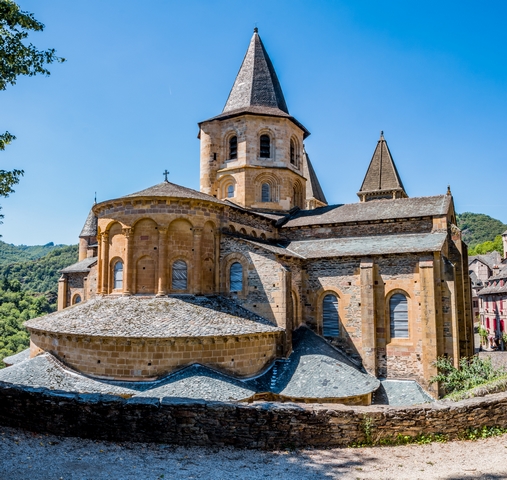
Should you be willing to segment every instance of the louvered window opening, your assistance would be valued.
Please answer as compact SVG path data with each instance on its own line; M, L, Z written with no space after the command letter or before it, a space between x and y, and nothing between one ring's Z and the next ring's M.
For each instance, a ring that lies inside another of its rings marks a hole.
M339 325L338 302L338 298L334 295L326 295L323 300L323 333L324 337L339 337Z
M291 140L290 143L290 163L294 165L296 165L296 158L295 145L293 140Z
M261 201L264 202L270 202L271 200L271 189L269 184L268 183L264 183L261 187Z
M172 290L187 290L187 263L181 260L173 262L172 275Z
M230 292L241 292L243 289L243 268L240 262L234 262L230 267Z
M391 338L409 338L408 323L408 306L407 297L402 294L394 294L390 299L389 303L390 309L390 326Z
M261 135L260 138L260 157L263 158L270 158L270 137L267 135Z
M227 188L227 198L233 198L234 196L234 185L229 185Z
M123 287L123 263L119 260L114 266L114 289L122 289Z
M229 143L229 159L237 159L237 147L238 143L237 140L237 136L234 136L230 138Z

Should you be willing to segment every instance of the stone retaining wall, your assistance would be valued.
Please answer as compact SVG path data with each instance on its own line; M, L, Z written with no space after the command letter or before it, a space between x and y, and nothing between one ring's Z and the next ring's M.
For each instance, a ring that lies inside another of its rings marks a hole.
M469 427L498 426L507 428L507 392L451 403L438 402L430 405L399 408L383 406L361 407L355 406L258 402L247 404L208 402L184 399L133 398L128 400L117 397L92 394L76 394L28 388L21 388L0 382L0 424L59 435L122 441L160 442L185 446L206 445L269 449L304 447L337 447L367 440L365 424L369 424L372 441L399 435L444 434L453 439Z

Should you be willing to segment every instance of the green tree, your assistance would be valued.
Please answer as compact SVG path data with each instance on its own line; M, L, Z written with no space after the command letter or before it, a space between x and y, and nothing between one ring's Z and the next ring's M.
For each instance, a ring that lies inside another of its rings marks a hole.
M32 13L22 11L13 0L0 0L0 90L5 90L8 85L14 85L19 76L33 76L38 74L49 75L50 73L46 66L54 62L62 62L66 60L57 56L54 49L39 50L31 43L27 43L27 38L30 32L35 32L44 30L44 25L35 19ZM12 187L18 183L24 172L18 168L10 171L0 170L0 196L5 197L14 192ZM0 150L4 150L6 145L14 140L15 136L8 132L0 134Z
M487 241L479 244L469 250L468 254L471 256L484 254L492 252L496 250L503 256L503 243L501 235L497 235L493 241Z

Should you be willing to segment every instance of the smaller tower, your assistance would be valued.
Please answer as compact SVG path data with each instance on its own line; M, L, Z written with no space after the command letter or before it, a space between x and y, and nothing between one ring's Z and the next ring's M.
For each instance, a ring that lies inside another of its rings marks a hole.
M360 190L357 194L361 202L365 202L370 200L408 198L387 144L382 131Z
M79 262L87 258L93 257L97 256L97 218L93 211L94 210L90 210L82 230L79 236Z

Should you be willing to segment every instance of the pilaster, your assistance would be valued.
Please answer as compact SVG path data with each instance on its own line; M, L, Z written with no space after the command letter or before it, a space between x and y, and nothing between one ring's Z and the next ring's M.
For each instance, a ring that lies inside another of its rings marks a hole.
M158 230L159 234L158 253L158 287L157 296L163 296L167 294L167 237L168 227L160 227L159 225Z
M128 227L122 229L123 234L125 238L124 270L123 279L123 295L131 295L132 275L131 267L132 263L132 249L133 229Z
M199 294L202 293L202 257L201 253L202 249L202 241L203 227L193 227L193 263L191 273L192 283L189 287L189 291L195 294Z
M362 355L363 365L367 372L375 377L377 373L376 328L376 317L374 287L374 274L375 266L372 259L366 258L361 260L360 269L361 301L361 317Z

